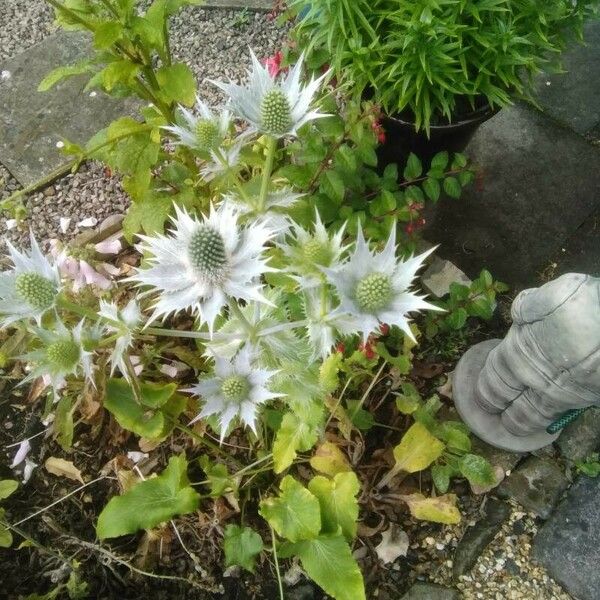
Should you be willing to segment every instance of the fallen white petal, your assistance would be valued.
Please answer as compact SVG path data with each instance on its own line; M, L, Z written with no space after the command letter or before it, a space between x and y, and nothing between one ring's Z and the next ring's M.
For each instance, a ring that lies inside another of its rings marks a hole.
M108 239L95 244L95 250L102 254L116 254L121 251L122 245L119 239Z
M148 453L141 452L137 451L129 451L126 456L136 464L143 460L148 458L149 457Z
M20 443L20 444L11 464L10 464L9 468L13 469L24 461L31 448L30 442L26 439Z
M95 217L89 217L84 219L76 224L80 227L93 227L98 223L98 219Z
M59 222L60 229L63 234L67 232L68 229L71 222L71 218L67 217L60 217Z
M26 458L26 462L23 473L23 483L27 483L32 475L33 471L38 465L32 461Z
M15 228L17 225L17 220L15 219L8 219L6 222L6 226L7 230L11 230Z

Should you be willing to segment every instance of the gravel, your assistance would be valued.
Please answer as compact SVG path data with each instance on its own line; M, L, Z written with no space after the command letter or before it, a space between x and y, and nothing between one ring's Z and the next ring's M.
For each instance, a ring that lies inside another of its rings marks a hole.
M241 11L187 7L171 20L171 48L176 59L185 61L196 75L201 96L212 105L218 105L222 100L221 93L204 79L211 78L241 80L250 64L248 48L252 48L259 58L267 57L280 48L287 35L287 28L279 26L264 12ZM8 238L20 244L25 241L27 231L31 228L40 241L52 238L69 239L80 231L74 224L88 217L94 217L100 221L108 215L124 212L129 202L115 177L105 177L101 166L91 163L83 166L77 174L62 177L46 189L32 195L25 201L29 216L19 227L8 231ZM0 68L2 60L22 52L56 30L52 12L43 0L0 0L0 13L3 18L3 26L0 32ZM0 164L0 201L21 187ZM66 235L60 232L59 217L71 217L71 225ZM6 230L6 216L0 216L0 231Z

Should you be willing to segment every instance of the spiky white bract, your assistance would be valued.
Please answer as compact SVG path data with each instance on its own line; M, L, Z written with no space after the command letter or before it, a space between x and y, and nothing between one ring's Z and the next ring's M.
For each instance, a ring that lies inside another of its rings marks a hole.
M84 320L80 321L70 332L60 320L56 320L54 331L40 328L34 328L34 332L41 342L41 347L27 354L23 358L32 364L32 368L29 374L20 382L23 384L39 377L44 377L56 391L65 386L67 376L72 375L78 376L82 373L85 379L94 384L93 375L92 353L85 350L83 340L83 332Z
M200 168L200 173L205 181L209 182L219 176L233 171L239 163L240 154L244 144L244 139L238 139L234 144L228 147L222 147L210 150L210 160L207 160Z
M394 224L384 249L379 253L371 251L359 225L355 249L349 260L336 268L323 268L323 270L334 287L341 302L333 313L346 316L336 324L338 330L345 334L361 333L365 342L370 334L376 332L381 324L397 325L410 339L414 340L407 314L421 310L442 310L425 301L423 297L409 290L417 271L423 266L424 260L436 249L433 248L419 255L403 260L396 258L396 228Z
M47 311L55 306L56 299L61 288L61 282L57 266L54 262L50 262L42 252L32 233L30 237L31 248L29 252L17 250L10 242L6 241L13 268L7 271L0 272L0 326L4 327L14 322L25 319L34 319L40 326L42 317Z
M217 209L211 207L210 214L200 220L176 206L176 216L172 218L173 228L168 235L142 236L141 251L150 256L148 260L149 268L140 268L129 280L151 288L146 294L158 292L151 320L189 309L198 316L201 324L207 323L211 334L215 319L230 298L269 303L262 294L261 274L275 270L267 265L268 260L262 256L265 245L274 235L265 221L253 223L245 227L239 227L237 214L231 206L222 203Z
M272 77L267 68L261 64L251 49L252 70L248 72L248 85L240 85L230 82L211 81L229 96L231 106L235 114L248 122L254 131L267 134L277 138L296 135L299 128L309 121L328 116L315 110L311 110L311 104L314 96L322 82L328 74L326 73L316 79L312 78L304 87L300 82L303 60L303 55L285 77Z
M259 407L267 401L282 396L271 391L267 388L270 379L278 372L259 368L253 364L253 351L246 345L232 360L215 357L214 376L202 379L195 385L185 391L200 397L205 401L201 411L190 423L193 423L202 418L218 414L220 429L220 438L222 442L231 423L236 417L256 434L256 419Z
M215 115L208 106L197 94L196 98L197 116L183 106L179 106L179 110L184 123L161 127L176 137L176 144L185 146L194 149L209 152L219 147L227 135L231 124L231 113L224 108L219 115Z
M118 334L114 347L111 353L111 376L117 367L120 373L129 381L130 377L125 361L125 354L132 343L134 333L141 323L141 311L136 299L131 299L123 309L120 309L115 302L108 302L104 300L100 300L100 309L97 314L104 320L107 331L113 334Z
M284 253L289 259L289 270L298 274L302 289L310 289L323 283L323 267L334 268L339 262L342 256L348 247L342 244L345 231L345 224L331 236L321 220L319 213L315 210L315 219L312 233L293 222L290 231L289 240L285 243L280 245Z
M237 195L231 194L224 196L224 201L234 207L237 212L243 217L257 219L265 216L269 218L269 227L276 232L280 236L288 231L291 222L285 213L286 210L294 206L304 194L294 192L288 187L268 193L263 206L259 207L259 200L257 196L251 196L244 198Z

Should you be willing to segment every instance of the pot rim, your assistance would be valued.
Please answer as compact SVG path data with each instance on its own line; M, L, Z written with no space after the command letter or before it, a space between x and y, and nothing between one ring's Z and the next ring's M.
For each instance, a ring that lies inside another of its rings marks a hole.
M446 131L454 129L458 129L464 126L478 122L482 122L492 117L502 109L498 106L494 107L489 104L485 105L472 111L458 121L440 125L430 125L429 129L432 131ZM414 129L415 121L408 121L402 118L398 115L386 115L385 119L393 122L404 127L409 127Z

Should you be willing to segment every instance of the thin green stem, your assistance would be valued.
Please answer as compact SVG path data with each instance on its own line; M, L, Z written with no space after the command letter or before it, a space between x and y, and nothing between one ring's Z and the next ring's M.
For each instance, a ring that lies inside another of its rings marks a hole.
M285 600L284 595L282 581L276 547L277 543L274 531L270 524L269 526L270 530L272 539L273 559L274 558L275 567L277 578L279 593L280 600Z
M97 322L100 318L97 313L91 309L82 306L70 301L62 295L58 295L56 302L57 307L58 307L71 312L90 319Z
M211 336L207 333L196 331L192 331L151 327L146 327L143 331L148 334L159 336L177 337L182 338L200 339L206 341L212 340Z
M263 173L261 186L258 203L258 212L263 214L271 180L271 177L273 169L274 161L277 148L277 138L268 135L267 148L267 153L265 165Z
M118 19L120 18L120 16L116 9L114 7L109 1L110 0L100 0L101 2L112 15Z
M228 179L236 188L239 192L243 199L251 206L251 202L249 197L245 190L244 190L238 175L237 173L233 173L222 152L220 148L214 151L215 155L225 170Z

